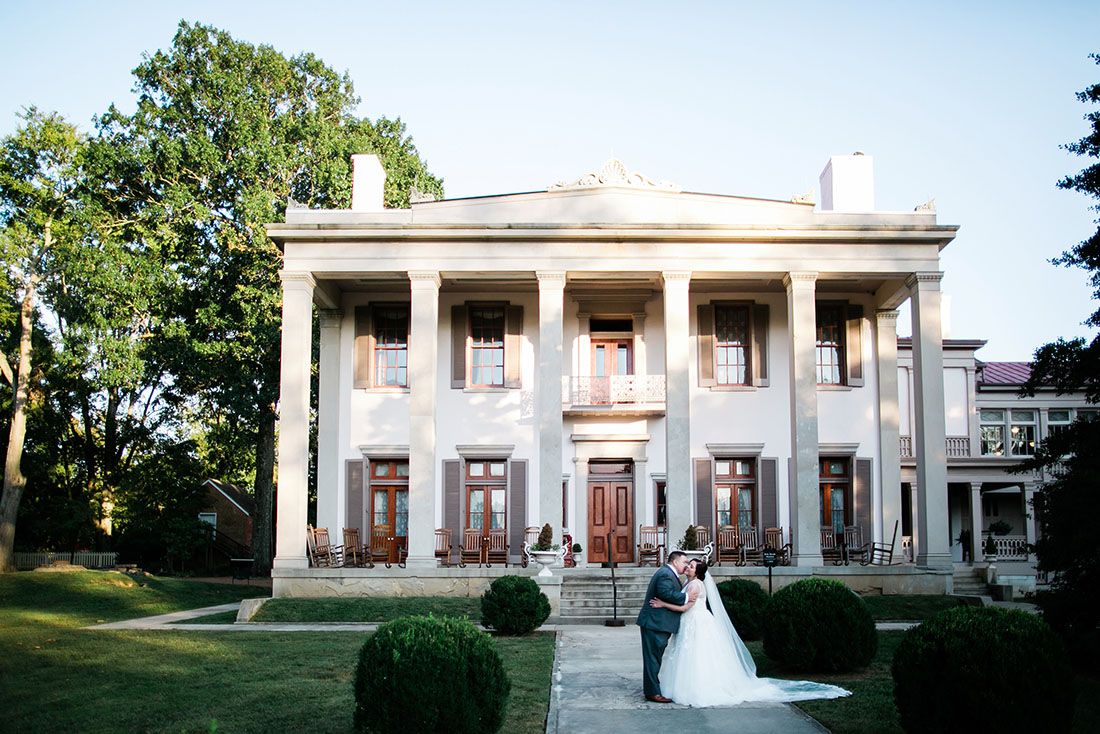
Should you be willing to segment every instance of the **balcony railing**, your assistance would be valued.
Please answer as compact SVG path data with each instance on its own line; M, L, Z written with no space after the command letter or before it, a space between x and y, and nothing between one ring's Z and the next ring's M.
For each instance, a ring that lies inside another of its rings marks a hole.
M622 375L604 377L576 376L571 378L566 403L576 406L631 405L664 404L665 400L665 375Z
M969 437L963 436L947 436L945 443L945 449L947 458L964 458L970 456L970 444ZM899 436L899 452L901 458L914 458L912 438L911 436Z
M1013 560L1024 561L1028 560L1027 549L1027 540L1025 535L993 535L994 544L997 550L997 556L998 560Z

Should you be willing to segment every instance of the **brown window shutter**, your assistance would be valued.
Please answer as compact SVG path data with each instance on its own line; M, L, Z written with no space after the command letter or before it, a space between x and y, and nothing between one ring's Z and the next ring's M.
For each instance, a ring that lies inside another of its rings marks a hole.
M770 385L768 369L768 340L769 306L765 304L753 304L752 309L752 351L751 355L753 376L752 377L752 384L757 387L766 387Z
M710 536L713 541L714 537L714 518L715 508L714 491L712 477L712 462L710 458L694 460L695 468L696 524L705 526L711 531ZM669 528L670 538L675 536L679 531Z
M521 356L523 325L523 306L511 305L506 307L505 330L505 388L521 388Z
M345 521L345 527L359 529L360 544L368 542L365 534L364 511L365 494L364 483L364 460L347 460L346 465L346 503L347 513ZM334 537L334 529L330 529L330 537Z
M360 306L355 308L354 374L354 389L368 388L372 387L371 370L371 357L373 337L371 319L371 308L367 306Z
M457 547L462 541L463 524L461 508L461 462L457 460L443 460L443 469L444 498L443 519L444 527L451 529L453 552L453 558L457 559Z
M861 527L863 535L863 541L868 544L872 539L873 530L871 501L872 487L872 460L855 458L854 463L854 511L853 516L855 524Z
M466 388L466 368L468 333L468 310L466 305L454 305L451 310L451 329L452 365L451 388L456 389Z
M509 558L510 562L520 562L522 555L522 547L526 522L527 488L527 478L528 462L524 460L509 460L508 519L508 528Z
M847 309L846 334L847 384L853 387L863 387L864 381L862 358L862 338L863 306L855 304L848 304Z
M715 375L715 316L713 304L704 304L697 307L698 357L699 387L715 386L716 382Z
M762 528L779 527L778 513L777 482L778 458L760 458L759 463L759 480L761 503L760 515Z

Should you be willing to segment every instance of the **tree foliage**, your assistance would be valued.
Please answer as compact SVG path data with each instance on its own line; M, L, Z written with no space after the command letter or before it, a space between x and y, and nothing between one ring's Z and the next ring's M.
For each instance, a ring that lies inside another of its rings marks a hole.
M1076 652L1100 652L1096 627L1100 620L1100 551L1090 525L1081 519L1100 516L1100 423L1080 420L1046 439L1034 456L1019 467L1021 471L1047 470L1051 478L1035 496L1034 507L1039 524L1036 551L1040 570L1054 574L1051 590L1039 596L1044 617L1071 640L1070 649ZM1034 395L1039 389L1052 387L1059 393L1082 391L1090 404L1100 402L1100 335L1090 341L1080 338L1047 343L1036 350L1023 394ZM1100 109L1093 109L1084 117L1091 129L1087 135L1062 147L1070 152L1095 160L1081 171L1058 182L1060 188L1081 192L1098 200L1091 208L1100 213ZM1085 268L1094 291L1094 298L1100 301L1100 228L1091 236L1052 261L1056 264ZM1081 103L1100 105L1100 84L1093 84L1077 95ZM1100 328L1100 307L1084 323ZM1089 56L1100 66L1100 53Z

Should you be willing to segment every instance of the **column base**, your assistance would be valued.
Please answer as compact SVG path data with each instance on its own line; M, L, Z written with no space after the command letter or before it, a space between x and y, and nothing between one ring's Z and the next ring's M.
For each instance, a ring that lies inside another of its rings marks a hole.
M424 570L429 569L434 569L439 567L438 561L433 555L424 557L416 556L409 556L406 560L406 569Z
M918 554L915 560L916 566L923 568L953 568L954 562L949 552L944 554Z
M283 556L273 559L272 568L309 568L308 558L304 555L301 556Z
M824 561L822 554L811 554L801 555L795 554L792 558L792 565L796 567L805 567L824 566Z

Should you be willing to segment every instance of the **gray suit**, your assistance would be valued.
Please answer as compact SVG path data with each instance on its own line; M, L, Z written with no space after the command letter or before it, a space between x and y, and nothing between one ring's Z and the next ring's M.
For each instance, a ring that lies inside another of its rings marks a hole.
M678 576L671 566L666 565L657 571L651 579L642 608L637 619L641 634L643 665L644 692L646 696L660 695L660 689L658 676L664 652L672 633L678 631L681 614L665 608L653 608L648 603L655 597L672 604L680 605L687 603L687 594L681 590Z

